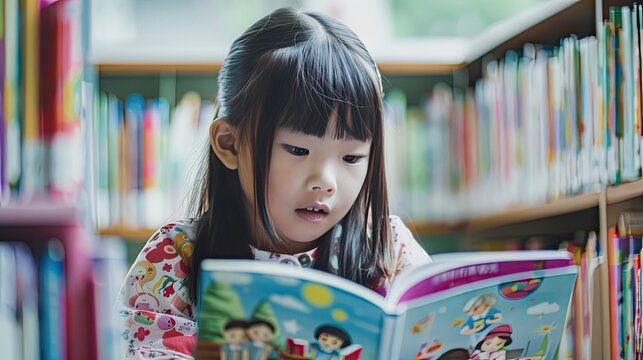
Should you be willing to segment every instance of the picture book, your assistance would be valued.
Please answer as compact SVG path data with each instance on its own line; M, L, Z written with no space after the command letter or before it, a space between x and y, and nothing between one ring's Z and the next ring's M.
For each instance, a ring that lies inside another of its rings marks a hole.
M563 251L514 251L510 252L486 252L436 257L435 261L402 273L395 278L386 298L363 286L331 274L312 269L294 268L288 265L250 260L204 260L201 265L197 319L199 327L196 355L197 359L335 359L339 360L376 359L477 359L557 359L577 275L570 253Z

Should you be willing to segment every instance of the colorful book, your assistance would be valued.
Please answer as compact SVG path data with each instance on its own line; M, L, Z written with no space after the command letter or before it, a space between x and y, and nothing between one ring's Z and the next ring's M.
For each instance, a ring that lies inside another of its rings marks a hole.
M23 120L20 104L22 84L21 79L21 56L20 37L21 37L19 12L18 7L18 0L5 0L4 5L4 81L2 85L3 89L3 114L5 143L4 148L5 154L6 178L10 190L17 190L20 184L22 147L21 131Z
M40 335L41 344L40 345L41 358L47 360L62 359L67 357L68 351L66 347L66 332L69 325L66 320L65 287L66 287L64 265L64 249L62 243L56 239L50 240L40 256L39 265L39 291L41 295L39 313L41 322Z
M16 291L19 314L18 319L20 324L21 334L21 359L26 360L35 360L40 359L39 354L39 348L34 346L34 344L39 344L40 339L39 334L38 303L39 300L37 270L33 255L29 247L25 243L19 242L11 243L14 252L16 265L15 273L16 277Z
M465 253L437 256L434 262L399 275L386 298L367 288L331 274L311 269L294 269L287 265L246 260L204 260L201 265L198 318L200 328L195 357L202 359L241 356L243 352L254 353L260 352L271 359L312 359L333 356L338 359L448 359L491 358L504 355L508 359L520 358L556 359L567 317L577 274L571 255L564 251L516 251L512 252Z
M0 95L0 204L1 204L8 199L8 186L7 177L6 154L5 115L4 110L5 106L4 104L5 100L4 89L1 97ZM5 40L5 0L0 0L0 86L4 87L5 81L5 72L6 68L5 63L6 59Z

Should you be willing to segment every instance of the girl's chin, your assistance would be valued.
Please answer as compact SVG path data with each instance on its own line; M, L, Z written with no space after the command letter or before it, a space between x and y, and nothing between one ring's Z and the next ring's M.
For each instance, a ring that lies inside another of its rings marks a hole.
M285 240L286 247L289 253L293 254L305 252L313 249L317 246L315 242L317 238L298 240L296 241L287 239L289 240ZM311 234L306 234L309 236Z

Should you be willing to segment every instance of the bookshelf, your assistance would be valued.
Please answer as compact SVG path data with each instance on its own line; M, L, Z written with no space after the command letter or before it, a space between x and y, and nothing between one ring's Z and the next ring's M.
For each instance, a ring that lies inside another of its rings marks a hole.
M424 90L431 87L432 78L441 76L441 81L453 83L471 83L480 77L483 65L491 59L501 57L505 51L520 49L525 42L556 44L560 38L572 33L580 37L596 33L597 9L604 5L591 0L556 0L543 2L518 16L500 22L468 41L458 41L450 45L442 41L408 41L392 43L370 47L382 71L385 79L395 86L405 78L421 78L424 88L414 87L411 97L419 98ZM101 78L101 86L122 96L139 81L158 82L158 94L173 85L177 90L170 94L172 105L183 92L176 84L187 76L207 78L213 85L225 53L224 49L215 47L207 49L184 45L181 50L169 52L162 47L144 44L127 44L120 47L95 47L90 57L97 67ZM532 207L520 207L446 224L412 220L415 229L421 235L446 234L456 232L473 232L561 215L596 206L587 204L597 204L597 194L590 194ZM152 233L147 228L140 233L136 230L118 227L101 230L101 234L123 234L129 239ZM208 89L204 93L211 98L215 92ZM197 87L205 89L200 82ZM417 103L415 98L408 103Z
M456 232L481 233L490 232L495 235L494 229L562 216L590 210L598 210L601 196L606 196L606 206L614 207L623 202L643 202L643 180L636 181L608 187L601 192L591 193L553 201L542 205L514 207L506 210L477 217L473 217L461 222L449 223L437 223L411 219L407 223L418 235L438 235ZM98 234L102 236L115 236L131 241L145 241L157 230L152 228L135 228L124 226L117 226L99 229ZM591 221L597 224L598 218Z
M525 43L560 45L560 39L573 34L579 39L596 34L610 6L632 5L631 1L558 0L543 2L530 11L491 27L468 42L448 45L437 43L408 42L381 47L370 47L384 77L395 87L400 79L417 79L419 86L410 91L408 104L417 105L422 94L436 82L435 78L459 87L469 87L483 76L483 69L492 62L503 57L508 51L520 52ZM577 232L596 232L600 248L605 249L608 241L608 229L616 225L619 214L623 211L643 210L643 179L614 185L601 185L598 190L554 200L539 205L516 205L481 215L476 215L452 221L427 221L411 217L402 217L429 249L440 249L447 244L459 250L467 250L484 241L510 241L534 237L550 239L560 242L574 241ZM213 82L224 55L223 51L204 51L197 49L185 52L178 58L176 54L168 54L160 49L132 46L119 51L99 50L92 56L102 78L112 89L116 83L143 77L151 81L177 83L185 76L203 76ZM152 228L137 229L121 226L99 229L98 234L120 237L128 240L130 244L139 244L150 237L156 229ZM593 344L602 344L592 348L591 359L609 359L611 351L607 326L599 325L591 335ZM610 324L610 318L605 312L609 303L606 297L597 296L593 300L602 302L594 307L599 315L595 317L601 324ZM609 281L606 266L602 266L600 276L604 287Z
M31 289L32 294L40 293L40 306L54 308L60 312L60 317L54 315L56 322L52 323L50 318L40 316L39 322L41 345L32 339L38 339L37 335L25 333L24 337L29 337L32 347L46 355L66 354L66 359L92 359L98 356L97 344L98 340L95 326L98 320L94 305L96 293L94 273L92 269L92 235L84 224L78 208L62 203L43 202L34 204L14 204L0 208L0 242L26 244L37 261L38 274L49 281L55 277L56 282L46 283L41 279L40 289ZM42 263L53 242L60 244L60 254L61 268L57 271L48 270ZM17 271L28 273L37 271L21 265ZM47 329L49 336L43 335L42 329ZM59 279L61 287L55 288ZM59 344L52 344L51 341L59 341Z

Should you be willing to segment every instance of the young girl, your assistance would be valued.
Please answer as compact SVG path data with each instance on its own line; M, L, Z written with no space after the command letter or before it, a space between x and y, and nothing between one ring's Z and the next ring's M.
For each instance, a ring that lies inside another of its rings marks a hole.
M165 225L154 234L139 255L123 286L119 299L128 326L121 336L128 341L128 355L140 358L191 358L196 339L195 296L200 261L205 258L228 258L276 261L298 267L310 267L333 273L369 287L385 296L398 272L431 261L400 219L389 215L384 165L381 79L375 63L358 37L343 24L325 15L279 9L255 23L232 44L218 77L218 113L210 128L210 144L201 184L195 194L193 218ZM137 321L142 312L158 319L163 316L171 320L162 323Z

